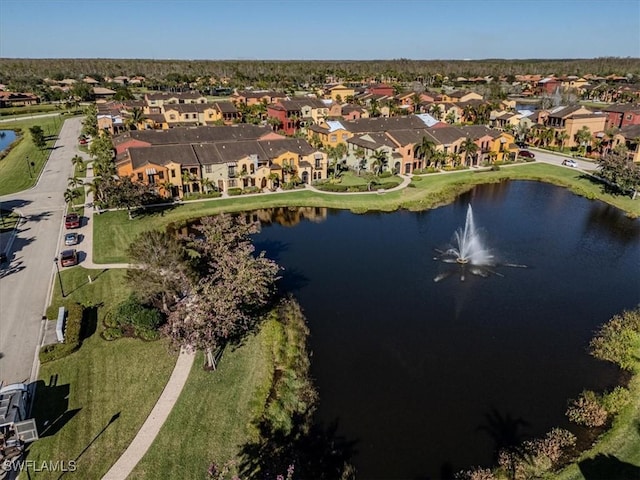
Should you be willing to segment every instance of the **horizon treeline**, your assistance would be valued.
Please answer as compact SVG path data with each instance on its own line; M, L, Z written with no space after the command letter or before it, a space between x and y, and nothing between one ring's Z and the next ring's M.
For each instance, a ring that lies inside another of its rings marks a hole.
M272 84L295 82L300 83L323 83L328 75L347 81L356 81L364 78L383 79L394 79L399 82L421 80L426 84L435 77L494 77L530 74L549 75L579 75L592 74L602 76L613 75L640 77L640 58L603 57L590 59L534 59L512 60L493 59L477 60L411 60L405 59L360 61L302 60L279 61L259 60L164 60L138 59L34 59L0 58L0 83L30 79L57 78L77 78L84 75L106 77L138 75L156 79L181 76L183 81L193 81L201 77L229 78L242 82L265 82Z

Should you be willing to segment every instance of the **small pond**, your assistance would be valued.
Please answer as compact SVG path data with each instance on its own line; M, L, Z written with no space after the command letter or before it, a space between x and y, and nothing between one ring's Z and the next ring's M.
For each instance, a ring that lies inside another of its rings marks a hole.
M323 209L279 209L258 213L265 221L255 244L284 267L282 285L298 298L308 318L311 332L312 372L320 397L316 420L325 425L338 421L338 433L356 444L354 462L360 478L443 478L465 467L493 464L496 447L534 435L541 435L554 426L568 426L564 416L568 398L577 396L583 388L602 389L619 381L618 369L589 357L587 346L597 326L625 308L634 308L640 301L640 221L629 219L612 207L573 195L568 190L545 184L524 181L480 186L448 206L425 212L376 213L363 215ZM473 206L476 226L484 231L485 241L501 261L523 264L529 268L498 268L500 274L485 278L468 275L463 283L456 274L440 282L433 281L447 266L434 260L436 248L445 248L457 228L463 226L468 204Z
M6 149L9 145L15 141L17 137L15 131L11 130L0 130L0 153Z

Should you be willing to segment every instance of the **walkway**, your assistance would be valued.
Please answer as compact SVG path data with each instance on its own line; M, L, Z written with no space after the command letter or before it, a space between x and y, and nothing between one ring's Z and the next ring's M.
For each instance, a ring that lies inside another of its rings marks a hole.
M154 441L180 395L188 377L195 358L195 353L182 349L171 376L155 406L130 445L116 462L102 478L102 480L123 480L127 478L146 453Z

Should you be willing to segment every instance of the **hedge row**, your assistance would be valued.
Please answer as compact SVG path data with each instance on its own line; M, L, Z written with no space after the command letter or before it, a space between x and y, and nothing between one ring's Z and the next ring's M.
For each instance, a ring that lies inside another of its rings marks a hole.
M65 306L67 311L64 334L64 343L46 345L41 348L39 354L40 363L45 363L65 357L77 350L81 344L81 332L84 309L79 303L71 303Z
M325 183L316 185L319 190L329 192L374 192L379 189L383 189L385 190L393 188L401 184L396 180L380 183L372 183L370 187L366 184L362 185L346 185L329 183Z

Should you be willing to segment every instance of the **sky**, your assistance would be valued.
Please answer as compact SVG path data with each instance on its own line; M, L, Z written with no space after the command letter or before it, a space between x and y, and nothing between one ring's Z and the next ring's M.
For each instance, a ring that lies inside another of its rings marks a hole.
M324 0L109 0L0 0L0 57L21 58L126 58L171 59L314 60L432 59L547 58L640 57L640 0Z

